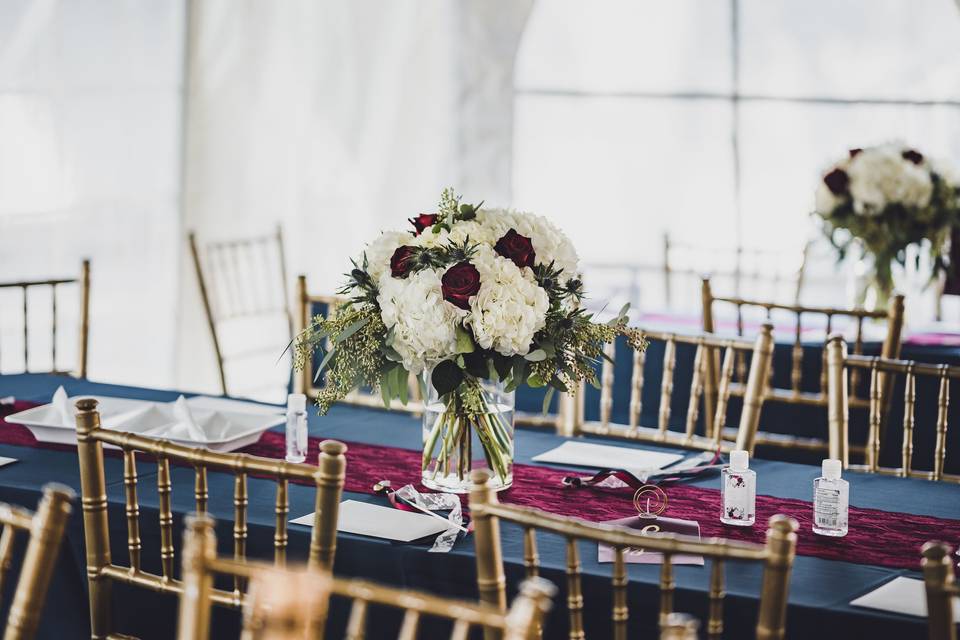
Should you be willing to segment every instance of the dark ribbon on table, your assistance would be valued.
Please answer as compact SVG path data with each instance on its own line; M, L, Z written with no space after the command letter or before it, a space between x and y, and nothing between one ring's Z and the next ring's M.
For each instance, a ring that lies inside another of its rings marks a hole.
M652 474L644 481L627 471L610 468L601 470L591 476L566 476L561 479L562 486L574 488L594 487L608 478L613 477L623 482L635 491L646 485L664 486L697 478L708 472L719 469L723 466L721 453L718 448L711 460L690 468L679 470L671 471L669 467L656 474Z

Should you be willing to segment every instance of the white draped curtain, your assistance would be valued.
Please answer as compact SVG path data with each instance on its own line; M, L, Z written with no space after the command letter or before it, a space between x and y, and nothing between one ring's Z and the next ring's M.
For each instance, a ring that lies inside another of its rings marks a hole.
M532 0L445 0L388 2L325 0L195 0L191 5L187 60L186 135L182 226L210 239L261 233L281 222L285 234L290 274L306 273L312 290L330 293L354 257L381 228L402 227L411 213L432 208L444 186L454 185L469 198L509 204L512 150L513 60ZM176 384L185 388L215 389L214 362L191 265L184 254L180 272ZM268 364L280 378L287 363Z

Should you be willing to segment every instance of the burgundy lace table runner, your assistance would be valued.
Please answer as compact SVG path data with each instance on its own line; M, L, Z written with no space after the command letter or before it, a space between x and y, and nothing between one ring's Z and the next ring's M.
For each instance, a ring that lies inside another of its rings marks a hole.
M810 502L758 494L756 509L757 522L753 528L727 527L718 520L719 490L687 485L673 485L667 488L669 503L666 516L699 521L703 538L716 536L763 544L765 536L765 524L771 515L782 513L796 518L800 525L797 551L799 555L893 568L919 570L920 546L928 540L960 541L960 520L956 520L854 507L850 508L851 530L845 538L826 538L812 534L812 507ZM502 502L538 508L552 513L595 521L610 520L636 514L632 502L632 489L570 488L562 486L561 480L571 472L543 466L516 464L514 468L514 485L499 495ZM426 491L419 483L421 452L386 446L348 442L346 491L371 494L375 483L386 478L396 487L411 483ZM0 444L75 451L75 446L38 442L26 427L5 423L0 431ZM278 459L285 455L284 436L278 432L266 432L259 442L240 450L255 455ZM11 408L3 407L2 416L36 405L19 402ZM310 437L309 451L317 451L321 439ZM107 450L106 455L119 455L118 451Z

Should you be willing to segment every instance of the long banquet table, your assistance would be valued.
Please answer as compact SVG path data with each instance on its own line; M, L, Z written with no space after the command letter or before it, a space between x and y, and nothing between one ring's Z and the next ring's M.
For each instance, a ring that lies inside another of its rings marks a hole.
M789 638L842 638L855 633L865 637L922 637L924 620L849 606L849 601L899 575L918 575L909 571L870 564L869 559L831 560L810 556L796 557L788 606ZM403 544L340 533L335 570L340 575L365 577L453 596L476 598L473 540L469 536L458 541L451 553L428 553L429 544ZM85 564L81 513L76 503L40 630L42 638L79 638L88 637ZM960 486L850 473L852 506L960 521ZM57 480L79 490L79 477L75 452L0 444L0 455L19 459L15 464L0 468L0 500L35 508L42 484ZM310 436L418 450L421 436L418 419L377 410L338 406L327 417L310 416ZM47 375L27 374L0 377L0 395L38 403L48 402L57 386L63 384L70 395L91 394L167 401L177 398L176 392L110 385ZM118 589L114 599L118 630L145 638L173 638L176 599L155 594ZM759 567L731 562L727 567L726 638L748 637L755 619L760 580ZM597 563L596 548L581 548L588 638L609 637L610 593L610 565ZM783 462L755 460L752 465L759 477L759 494L808 501L817 467ZM271 557L274 487L268 480L249 479L249 556ZM647 630L656 618L658 565L629 565L631 626ZM146 569L158 563L157 497L154 482L155 466L141 461L139 470L142 535ZM118 458L106 457L112 551L118 562L126 561L126 528L123 516L122 464ZM705 617L709 571L703 567L679 566L675 568L677 608ZM222 553L231 551L232 477L210 473L210 511L217 519ZM532 465L531 457L563 442L561 437L543 431L519 430L516 443L516 461ZM173 504L177 529L193 506L193 470L173 467ZM564 542L546 535L539 541L543 576L563 586ZM522 575L522 537L519 528L503 526L503 546L511 588ZM313 511L310 487L290 486L291 519ZM290 558L303 557L309 540L309 527L290 525ZM547 637L565 637L566 621L562 605L556 609L547 626ZM221 637L229 637L237 617L229 612L217 615ZM344 498L386 505L385 498L346 491ZM720 482L716 476L696 480L691 485L718 488ZM632 515L633 509L629 495L624 494L622 516ZM415 479L418 469L411 469L409 478L389 478L396 486ZM590 500L589 489L571 496L571 500ZM706 512L700 520L714 519L716 513ZM333 618L343 618L339 608ZM351 473L348 450L347 475ZM813 536L803 529L799 536Z

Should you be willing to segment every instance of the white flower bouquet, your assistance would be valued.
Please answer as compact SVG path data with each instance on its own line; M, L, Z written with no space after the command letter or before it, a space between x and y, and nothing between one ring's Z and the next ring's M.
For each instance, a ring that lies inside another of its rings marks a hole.
M326 317L318 316L298 338L296 366L303 367L318 350L324 356L316 374L327 370L326 384L317 400L321 413L357 387L378 388L387 407L395 399L407 403L409 374L422 374L422 390L425 397L423 482L436 488L448 477L463 490L472 462L472 450L478 447L502 486L509 486L512 478L512 392L521 385L548 388L543 406L548 408L553 391L574 391L582 380L597 384L596 364L603 355L603 345L624 334L634 348L645 348L643 336L627 327L626 308L607 323L598 323L579 306L583 293L576 251L567 237L547 219L532 214L465 204L449 189L443 192L438 212L411 218L412 231L381 233L355 262L341 293L349 302Z
M907 247L929 241L934 267L933 277L947 267L946 250L951 228L960 224L960 179L949 174L946 167L934 163L915 150L898 144L886 144L869 148L850 150L847 156L832 166L823 176L816 193L816 213L825 222L825 230L842 258L852 243L858 243L864 253L873 256L876 285L886 297L893 289L892 263L905 264Z

